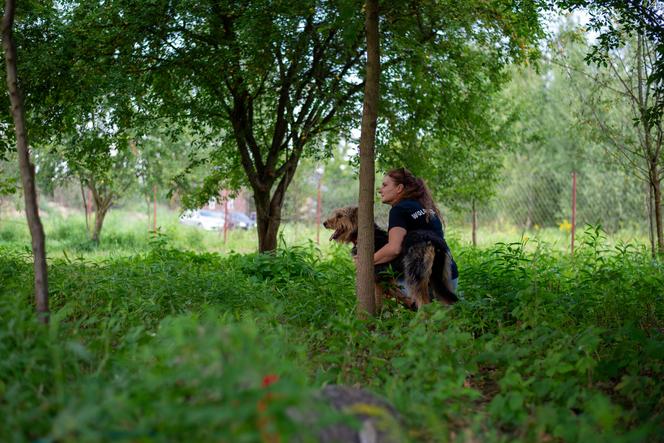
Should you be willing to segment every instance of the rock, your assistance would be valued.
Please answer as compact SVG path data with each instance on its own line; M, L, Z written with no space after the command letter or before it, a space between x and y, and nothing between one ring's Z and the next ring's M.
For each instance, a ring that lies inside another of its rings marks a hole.
M384 399L366 390L342 385L330 385L323 388L319 395L324 402L338 412L352 416L360 422L359 429L347 423L341 422L326 426L319 431L318 438L321 443L400 443L404 441L403 434L398 413L394 407Z

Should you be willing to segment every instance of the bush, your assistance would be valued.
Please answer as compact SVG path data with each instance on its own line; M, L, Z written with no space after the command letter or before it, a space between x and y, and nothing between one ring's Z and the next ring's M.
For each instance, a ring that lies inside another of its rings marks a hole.
M65 441L148 440L201 440L260 441L266 433L279 434L285 442L304 428L292 420L292 408L310 409L310 393L326 383L358 384L386 397L397 407L413 441L654 441L663 431L664 376L664 268L644 251L626 244L608 248L599 229L588 230L574 257L564 256L542 242L529 249L525 243L499 244L487 250L455 246L455 256L461 271L461 301L449 309L433 303L415 314L389 302L380 317L363 322L355 317L354 268L345 247L335 247L325 256L313 244L281 249L272 255L195 253L176 249L163 234L153 237L147 250L133 256L91 260L82 257L51 260L49 265L53 319L49 329L37 324L31 309L29 253L9 247L0 251L0 333L0 441L21 441L48 438ZM261 386L263 377L277 375L272 405L257 407L266 392Z

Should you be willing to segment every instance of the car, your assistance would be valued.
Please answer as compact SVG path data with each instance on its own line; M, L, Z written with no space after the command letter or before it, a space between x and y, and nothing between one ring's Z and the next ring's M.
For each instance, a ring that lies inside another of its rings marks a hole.
M234 227L236 227L245 230L253 229L256 225L255 221L245 214L241 212L230 212L229 217Z
M187 210L180 217L180 223L187 225L199 227L208 230L220 230L224 228L224 214L219 212L204 210ZM231 227L230 222L228 227Z

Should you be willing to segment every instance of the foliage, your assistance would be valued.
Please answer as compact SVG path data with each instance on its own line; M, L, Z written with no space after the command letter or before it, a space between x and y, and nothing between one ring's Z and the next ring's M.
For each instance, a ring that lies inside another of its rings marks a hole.
M609 249L599 228L588 229L574 258L564 257L541 242L529 253L524 243L500 244L485 250L453 247L461 269L462 302L449 309L434 304L416 314L389 303L383 314L368 325L355 317L353 266L345 248L336 248L324 256L312 246L279 249L274 255L202 254L173 249L165 236L155 237L149 249L139 254L91 262L84 257L51 259L49 272L54 316L49 330L37 325L29 303L30 266L27 254L5 246L0 253L0 320L5 326L0 333L0 438L9 442L45 438L91 441L151 439L157 441L189 438L258 441L263 424L257 405L266 393L260 382L270 374L280 377L271 387L275 401L267 408L267 429L285 438L304 431L289 412L295 407L311 409L311 392L324 383L359 384L385 396L399 409L412 441L456 441L460 438L487 441L649 441L661 436L664 392L664 339L662 335L664 268L643 250L626 244Z
M262 249L273 249L284 196L302 157L328 155L338 134L348 134L356 122L362 85L364 57L362 3L355 0L336 2L323 1L195 2L184 0L172 2L94 1L49 3L23 17L22 26L35 32L22 35L27 85L36 85L29 105L35 121L46 122L35 143L48 141L60 131L69 135L76 133L96 115L108 120L106 127L143 134L156 120L172 129L188 128L214 149L205 159L213 168L188 204L198 205L217 195L220 188L250 184L254 193ZM508 63L537 57L536 38L541 34L537 1L518 2L498 0L490 2L390 2L383 5L385 17L381 39L386 62L383 77L386 139L435 127L457 135L481 122L481 113L472 113L489 91L493 91ZM48 54L54 64L44 65L40 56Z
M18 183L17 170L17 161L12 155L11 159L14 163L13 164L6 160L2 160L0 157L0 196L9 195L16 193Z
M643 186L636 177L636 172L615 161L615 151L606 136L607 131L596 130L589 112L611 112L613 121L621 128L633 129L628 107L613 97L611 101L589 105L586 97L590 91L601 90L604 96L607 88L591 80L583 62L586 46L580 39L579 29L561 22L560 33L549 42L548 56L536 70L531 68L514 69L512 79L503 92L504 99L516 116L512 126L512 150L505 157L500 185L492 206L485 213L487 219L496 218L509 221L523 227L558 226L562 220L571 218L571 201L572 173L577 172L577 222L600 224L610 232L632 225L645 228L647 219L644 214ZM562 64L560 58L563 53L568 63Z
M661 2L655 1L642 2L638 1L602 0L560 0L552 2L560 7L570 10L587 10L590 14L588 28L598 34L597 40L587 53L586 62L606 67L613 52L620 49L636 35L644 37L652 44L653 50L652 59L653 65L646 75L647 84L655 91L654 98L644 109L644 119L651 126L655 126L661 121L664 108L664 30L662 24L664 17Z

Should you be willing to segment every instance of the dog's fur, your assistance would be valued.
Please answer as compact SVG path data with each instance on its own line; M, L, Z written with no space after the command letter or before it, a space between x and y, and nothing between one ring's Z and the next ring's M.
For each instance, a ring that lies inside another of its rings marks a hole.
M417 308L430 302L430 288L433 296L447 304L455 303L458 299L451 286L451 256L446 242L431 231L421 230L415 230L407 233L403 241L401 255L391 263L396 271L404 274L406 285L415 302ZM358 232L358 209L355 205L334 210L330 217L322 223L325 228L333 230L330 240L356 245ZM374 223L374 246L376 251L388 243L388 233ZM388 293L407 306L412 302L402 294L400 290L392 288ZM385 295L377 281L376 302L379 307L382 303L381 297ZM356 253L355 246L352 253Z

